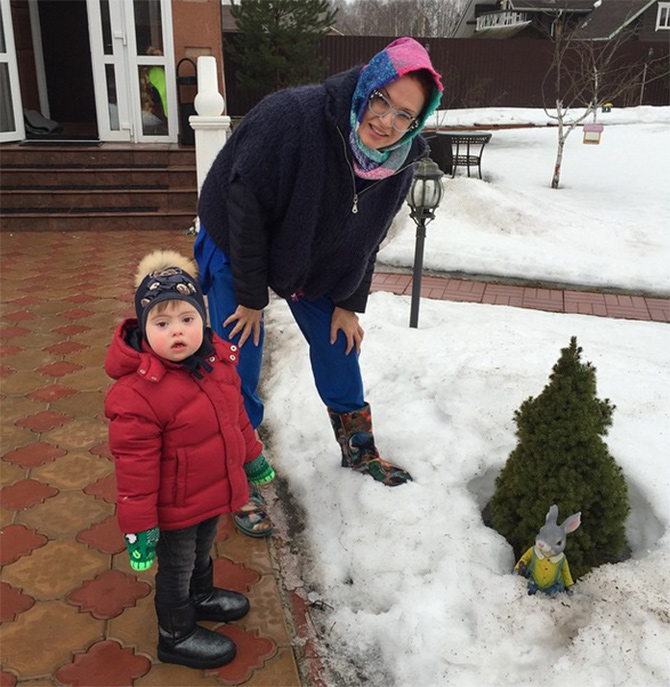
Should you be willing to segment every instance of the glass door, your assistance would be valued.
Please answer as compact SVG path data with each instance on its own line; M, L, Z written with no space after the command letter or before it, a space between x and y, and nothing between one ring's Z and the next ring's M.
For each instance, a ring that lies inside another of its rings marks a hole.
M99 138L104 141L130 141L133 133L132 113L129 98L130 91L127 81L127 47L128 41L123 4L112 0L87 0L89 35L91 48L96 110Z
M21 98L10 4L10 0L0 0L0 142L6 142L22 140L25 136L25 131Z
M130 140L138 142L176 142L178 130L177 101L170 0L129 0L123 3L112 0L87 0L88 5L99 133L102 140Z

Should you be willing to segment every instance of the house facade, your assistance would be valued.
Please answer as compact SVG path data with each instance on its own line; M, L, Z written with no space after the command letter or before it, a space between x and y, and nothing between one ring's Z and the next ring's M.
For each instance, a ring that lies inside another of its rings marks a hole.
M0 0L0 143L47 136L67 140L85 139L132 144L178 142L181 104L193 100L195 88L179 86L177 73L194 75L193 65L199 55L215 55L221 72L222 51L221 3L217 0Z
M469 0L453 33L453 38L473 38L502 39L515 37L526 38L545 38L552 35L557 24L574 32L580 38L587 40L610 40L624 30L633 32L637 40L670 42L670 2L666 0L498 0L494 2L483 0Z

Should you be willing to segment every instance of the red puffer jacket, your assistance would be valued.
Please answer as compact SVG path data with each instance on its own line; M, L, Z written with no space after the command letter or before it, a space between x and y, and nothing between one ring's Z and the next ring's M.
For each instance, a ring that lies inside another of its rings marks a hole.
M207 359L214 369L199 379L184 367L158 358L146 344L141 352L130 346L125 339L129 331L137 327L137 320L125 320L117 329L107 354L105 368L108 375L118 380L108 392L105 402L105 414L110 419L109 444L115 463L118 490L117 515L120 528L124 533L135 533L157 526L165 530L182 529L224 512L237 510L248 502L247 481L243 466L261 453L262 445L256 438L244 408L236 369L237 349L213 335L215 354Z

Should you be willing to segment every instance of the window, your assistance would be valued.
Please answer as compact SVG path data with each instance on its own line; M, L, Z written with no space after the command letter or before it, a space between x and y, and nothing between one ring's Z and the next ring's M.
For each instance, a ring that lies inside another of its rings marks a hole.
M670 2L659 2L658 6L655 30L670 30Z

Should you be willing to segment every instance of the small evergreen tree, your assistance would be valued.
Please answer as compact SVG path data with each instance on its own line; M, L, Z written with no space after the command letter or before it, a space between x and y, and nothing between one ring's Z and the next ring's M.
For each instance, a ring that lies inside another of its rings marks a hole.
M317 53L320 35L334 22L336 11L330 11L328 0L236 0L232 0L231 15L235 18L239 31L230 45L230 53L239 66L238 79L242 88L250 92L265 93L290 86L320 81L325 73L325 66Z
M578 347L576 337L572 337L568 348L563 349L546 386L537 398L528 398L515 413L518 443L498 477L490 508L493 527L511 543L517 558L532 544L550 506L555 503L559 509L559 523L570 514L582 511L582 526L567 539L566 553L574 576L580 577L599 565L620 560L626 546L625 521L629 511L627 485L621 469L615 462L602 438L611 424L614 407L608 400L599 400L596 395L596 370L591 364L581 362L582 349Z

